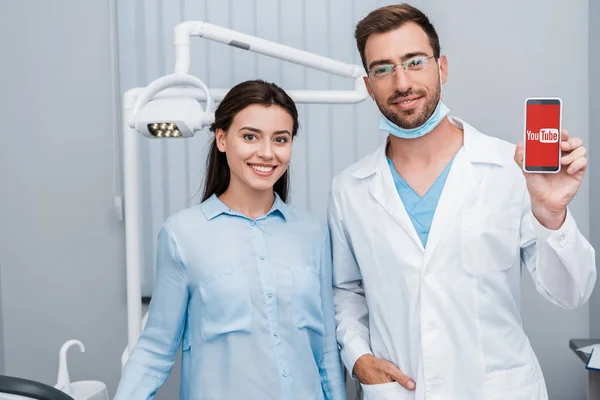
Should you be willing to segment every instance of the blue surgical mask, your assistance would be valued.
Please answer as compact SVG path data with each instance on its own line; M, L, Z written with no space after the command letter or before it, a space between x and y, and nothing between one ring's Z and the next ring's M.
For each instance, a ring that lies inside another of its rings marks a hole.
M379 125L379 129L387 132L397 137L408 139L419 138L432 131L446 116L450 110L442 101L442 93L441 70L440 73L440 100L434 111L427 121L422 125L416 128L408 129L402 128L391 122L382 114Z
M402 128L391 122L386 117L382 115L379 125L379 129L401 138L409 139L421 137L430 132L442 121L449 112L449 108L440 100L434 112L424 124L417 128L409 129Z

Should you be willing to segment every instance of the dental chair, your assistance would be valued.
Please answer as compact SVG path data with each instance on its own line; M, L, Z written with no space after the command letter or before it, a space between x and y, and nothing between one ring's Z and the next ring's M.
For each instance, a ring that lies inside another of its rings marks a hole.
M61 391L53 387L37 382L21 378L0 375L0 400L25 400L29 399L44 400L74 400L72 397Z

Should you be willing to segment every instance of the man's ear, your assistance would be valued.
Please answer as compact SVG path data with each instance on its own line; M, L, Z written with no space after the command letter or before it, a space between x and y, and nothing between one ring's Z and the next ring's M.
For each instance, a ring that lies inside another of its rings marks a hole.
M439 59L439 64L441 76L442 83L445 84L447 80L448 72L448 63L447 58L445 55L441 55Z

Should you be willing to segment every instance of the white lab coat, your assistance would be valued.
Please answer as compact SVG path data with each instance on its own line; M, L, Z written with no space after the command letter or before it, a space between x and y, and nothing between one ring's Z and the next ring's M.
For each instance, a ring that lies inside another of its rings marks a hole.
M566 309L575 309L588 300L596 280L595 251L578 229L569 210L562 228L554 232L542 227L533 216L523 174L513 159L515 145L483 134L457 118L449 118L453 124L464 129L464 144L455 158L437 207L426 246L422 245L397 192L385 155L385 144L334 178L328 215L332 239L334 263L334 293L338 338L345 367L351 372L356 360L365 353L390 361L416 381L416 391L409 392L396 383L362 386L367 400L407 399L448 400L490 399L499 400L547 400L545 381L536 357L522 327L520 312L521 259L525 263L539 292L552 303Z

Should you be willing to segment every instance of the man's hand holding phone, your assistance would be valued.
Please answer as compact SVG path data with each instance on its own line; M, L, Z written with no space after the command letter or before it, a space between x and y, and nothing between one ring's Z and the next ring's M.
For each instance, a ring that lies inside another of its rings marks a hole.
M582 140L577 137L571 137L567 130L562 130L560 144L562 154L560 161L562 167L558 173L546 174L524 172L528 190L530 195L532 212L538 221L548 229L556 230L561 227L566 217L566 208L579 189L588 163L586 155L587 150L582 144ZM523 144L519 143L516 148L514 158L519 166L523 168L524 148Z
M405 388L412 391L416 386L414 381L406 375L396 366L392 363L375 357L369 354L365 354L357 360L353 368L353 375L357 377L360 382L365 385L371 385L387 383L395 381Z

